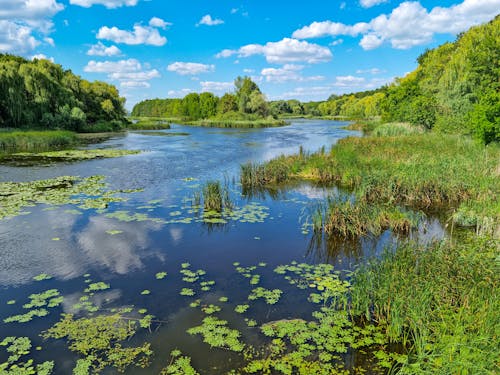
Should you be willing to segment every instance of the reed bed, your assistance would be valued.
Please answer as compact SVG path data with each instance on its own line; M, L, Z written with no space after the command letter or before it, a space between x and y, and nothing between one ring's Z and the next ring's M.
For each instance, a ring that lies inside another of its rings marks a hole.
M66 148L74 145L78 143L78 139L75 133L67 131L15 131L11 132L0 132L0 154L6 154L18 152L38 152Z
M472 235L457 243L449 241L431 244L428 248L414 243L403 243L394 251L386 251L381 258L375 259L356 270L352 276L351 298L353 314L363 314L366 319L375 321L384 326L388 337L394 342L404 343L409 353L407 363L397 371L403 374L489 374L498 371L499 348L498 335L500 327L498 317L500 305L498 262L498 241Z

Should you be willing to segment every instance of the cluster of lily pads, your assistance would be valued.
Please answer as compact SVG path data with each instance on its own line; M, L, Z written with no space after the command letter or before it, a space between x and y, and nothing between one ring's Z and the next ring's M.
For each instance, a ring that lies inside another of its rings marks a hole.
M324 264L315 265L294 262L274 267L273 277L282 278L306 293L313 309L310 319L296 318L259 322L252 315L264 306L256 300L262 299L267 306L279 304L284 291L277 289L269 289L250 283L247 301L235 300L233 305L226 296L218 296L218 304L213 298L216 283L208 277L205 270L192 268L187 262L180 265L180 279L190 286L181 288L180 294L188 298L186 304L200 311L201 316L200 323L185 332L190 335L197 336L211 348L231 351L240 354L244 364L226 374L280 373L285 374L350 374L352 369L345 368L343 357L350 349L357 349L360 356L372 361L371 373L384 373L396 363L406 361L406 356L391 352L382 325L377 326L367 322L357 322L346 307L350 285L333 266ZM72 372L77 375L98 374L108 367L122 372L135 367L148 368L152 359L153 352L148 341L131 347L130 340L140 330L150 330L152 324L169 324L155 318L143 308L106 306L101 304L111 284L101 281L93 281L89 273L84 278L85 287L76 301L61 314L61 319L40 335L46 340L66 340L69 349L80 356ZM9 354L8 361L0 365L0 373L26 375L34 373L51 375L55 364L51 361L38 364L26 359L30 354L31 342L29 338L6 337L0 344ZM31 295L22 307L27 313L4 318L6 324L26 322L38 315L36 311L46 311L45 315L62 305L64 298L57 289L48 289ZM174 349L169 363L161 370L160 375L177 374L199 374L192 365L190 357ZM223 312L233 314L235 321L244 320L248 330L258 330L261 335L261 343L251 345L245 341L246 333L235 328L232 322L218 317ZM264 270L267 264L244 266L235 261L234 265L236 273L251 281L263 277L257 271ZM35 277L39 285L51 284L51 275L42 274ZM170 279L168 272L160 271L153 276L159 283ZM7 301L12 306L18 301ZM151 294L148 289L141 294Z

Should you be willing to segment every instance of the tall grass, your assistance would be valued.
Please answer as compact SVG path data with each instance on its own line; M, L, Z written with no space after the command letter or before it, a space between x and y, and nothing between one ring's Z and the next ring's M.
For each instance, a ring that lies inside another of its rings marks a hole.
M484 237L471 236L458 243L447 242L435 243L428 247L411 243L402 244L396 251L387 251L382 257L362 266L354 272L351 281L352 285L351 294L354 314L363 314L367 319L376 321L386 327L386 333L393 341L405 344L409 350L408 361L398 373L445 374L491 374L497 372L500 346L498 340L500 303L498 263L498 242Z
M329 235L334 235L347 238L353 238L369 234L381 234L384 230L391 229L393 232L403 234L409 233L412 228L416 228L422 216L396 206L390 205L369 204L366 202L356 202L348 197L329 197L326 202L318 204L312 215L312 223L314 232L323 232Z
M230 199L229 192L227 185L223 187L219 181L208 181L203 187L202 191L203 203L204 210L207 212L214 212L220 214L222 213L224 209L232 209L233 205ZM198 203L201 199L198 197Z
M257 128L276 127L280 127L288 124L285 120L267 119L243 120L212 119L203 119L205 120L187 121L182 121L181 123L186 125L190 125L207 127L230 128Z
M17 152L38 152L64 148L77 144L78 140L77 136L75 133L67 131L15 131L11 132L0 132L0 154L5 154Z
M424 128L407 123L394 122L396 123L386 123L375 127L372 132L371 135L378 137L386 137L401 136L417 134L421 134L425 132Z
M262 165L242 166L241 182L255 187L294 179L309 179L321 183L334 184L355 190L359 201L374 203L395 203L419 208L432 209L439 207L455 207L466 204L473 207L473 213L477 218L484 217L484 212L492 213L496 227L500 222L500 212L480 211L476 202L481 202L480 207L497 206L500 194L499 174L500 146L493 144L485 147L464 137L439 134L417 134L408 136L349 138L341 140L327 153L301 154L285 157L280 157Z
M131 123L127 125L127 128L131 130L155 130L170 129L171 127L170 123L166 120L158 119L142 119L136 122L131 122Z

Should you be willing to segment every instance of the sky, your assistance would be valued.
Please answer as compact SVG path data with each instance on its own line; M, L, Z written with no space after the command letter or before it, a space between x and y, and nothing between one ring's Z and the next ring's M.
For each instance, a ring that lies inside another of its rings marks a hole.
M236 76L250 76L261 88L269 100L298 99L302 101L325 100L331 95L373 89L393 81L416 68L418 56L427 49L455 39L457 34L473 26L493 19L500 11L500 0L431 0L409 1L383 0L183 0L0 0L0 53L18 54L27 58L48 58L88 80L102 80L116 85L127 101L127 109L143 99L182 97L191 92L211 91L218 95L233 91Z

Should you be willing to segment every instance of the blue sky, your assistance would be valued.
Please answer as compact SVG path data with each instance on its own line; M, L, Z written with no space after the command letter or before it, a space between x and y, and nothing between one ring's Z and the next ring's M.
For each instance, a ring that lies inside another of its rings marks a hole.
M127 108L146 98L181 97L190 92L212 91L219 95L232 90L232 82L237 75L250 75L260 86L269 99L325 100L329 95L376 88L416 68L416 59L424 50L455 39L456 34L476 24L488 21L500 12L500 0L429 1L361 0L344 1L322 0L267 0L190 0L0 0L0 52L19 54L29 58L35 56L49 58L87 79L99 79L115 84L127 99Z

